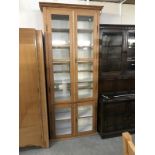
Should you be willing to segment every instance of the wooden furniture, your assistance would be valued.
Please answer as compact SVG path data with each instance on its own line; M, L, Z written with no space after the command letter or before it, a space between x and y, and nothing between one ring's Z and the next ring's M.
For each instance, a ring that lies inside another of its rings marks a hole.
M19 91L19 108L20 106L19 113L19 133L20 148L21 147L34 145L33 146L49 147L48 127L47 117L46 100L45 79L44 64L43 47L42 36L42 32L34 29L30 29L22 28L20 29L19 30L19 44L20 42L19 49Z
M118 92L134 92L135 86L135 27L130 25L100 25L100 51L99 58L100 56L99 63L99 84L100 82L99 89L99 94L113 92L114 94Z
M106 96L102 95L99 97L98 108L98 131L101 137L104 138L112 137L121 135L121 133L125 131L134 132L135 124L135 119L134 121L135 115L135 105L134 100L135 102L135 98L134 94L122 94L122 92L119 96L119 94L115 95L110 95Z
M79 136L82 135L91 134L96 132L96 106L98 95L98 71L99 29L99 13L103 6L76 5L72 4L50 3L46 3L40 2L40 7L43 12L44 26L45 33L46 55L46 68L47 76L48 98L49 115L50 133L50 139L56 139Z
M131 136L128 132L124 132L123 134L122 132L122 136L124 151L124 155L135 155L135 147L132 141L132 137Z
M102 138L115 136L121 134L121 132L126 131L134 132L135 112L135 95L134 97L135 88L135 37L134 26L124 25L123 26L119 25L100 25L100 37L99 70L99 90L98 113L98 130Z

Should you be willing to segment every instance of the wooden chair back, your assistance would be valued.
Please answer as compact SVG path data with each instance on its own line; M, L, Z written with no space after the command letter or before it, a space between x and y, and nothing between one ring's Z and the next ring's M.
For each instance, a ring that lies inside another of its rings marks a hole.
M132 136L127 132L123 132L125 133L122 133L123 144L124 150L124 155L135 155L135 147L132 141Z

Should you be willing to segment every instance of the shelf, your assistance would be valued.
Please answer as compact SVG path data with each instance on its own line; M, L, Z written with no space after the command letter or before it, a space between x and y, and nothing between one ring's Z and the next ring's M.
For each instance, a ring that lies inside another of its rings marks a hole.
M71 97L70 94L66 94L68 95L58 95L60 96L56 95L55 96L55 100L70 100Z
M81 98L86 98L93 97L93 92L92 91L89 93L84 94L84 93L81 95L79 95L79 90L78 92L78 98L83 99Z
M55 115L55 120L57 121L61 120L59 121L64 120L71 120L71 113L70 112L66 113L68 112L59 112L55 114L56 116Z
M53 62L53 64L59 64L70 63L70 60L68 60L56 59L58 60L54 59Z
M84 126L78 126L78 132L91 131L93 128L91 124L90 125Z
M82 116L77 117L80 119L85 118L90 118L94 117L90 114L86 114Z
M59 92L60 90L60 92L64 90L59 88L54 88L54 89L55 92ZM67 90L67 92L70 92L70 86L67 86L65 90Z
M90 46L86 45L87 46L76 46L79 48L88 48L92 49L93 47L94 46Z
M61 28L52 28L52 32L69 32L69 29ZM80 33L92 33L94 31L90 29L78 29L77 31Z
M78 31L77 29L78 33L92 33L94 31L91 29L78 29Z
M71 128L65 128L61 129L56 129L56 135L66 135L71 134Z
M93 79L91 79L85 78L87 79L82 79L78 80L78 83L91 82L93 82Z
M93 70L78 70L78 72L93 72Z
M81 63L92 63L93 62L93 58L78 58L76 61L76 62Z
M117 72L112 72L114 71L108 72L102 72L101 76L102 76L103 79L112 79L110 80L119 79L125 79L134 78L134 71L128 71L128 70L124 72L123 73L119 71Z
M93 109L87 109L85 110L78 110L78 118L84 118L93 117L92 110Z
M89 87L85 86L81 87L81 86L77 88L79 89L93 89L93 87Z
M83 45L79 46L81 45L76 46L79 48L91 48L92 50L93 46L85 45Z
M69 29L61 28L52 28L52 32L69 32Z
M60 80L54 80L54 84L70 84L70 82L71 84L70 79L62 80L64 79Z
M107 46L102 45L102 47L122 47L122 45L107 45L109 46L105 45Z
M68 44L64 45L52 45L52 48L70 48L70 45Z
M63 70L61 71L52 71L55 73L70 73L70 71L65 70L67 71Z
M83 81L78 81L78 83L84 83L88 82L89 83L93 82L93 80L84 80L86 81L81 80Z

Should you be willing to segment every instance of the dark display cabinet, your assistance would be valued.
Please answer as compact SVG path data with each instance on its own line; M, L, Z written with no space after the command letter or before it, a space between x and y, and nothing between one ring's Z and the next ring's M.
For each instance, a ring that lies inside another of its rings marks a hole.
M127 131L134 132L135 104L135 94L134 96L135 88L135 27L132 25L100 25L100 42L99 65L99 90L98 113L98 131L102 137L111 137L116 135L120 135L123 131Z

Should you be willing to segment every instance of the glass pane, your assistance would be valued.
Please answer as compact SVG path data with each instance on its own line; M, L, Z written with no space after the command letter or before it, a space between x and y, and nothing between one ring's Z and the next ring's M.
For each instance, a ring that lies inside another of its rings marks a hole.
M78 117L89 117L93 115L93 106L91 105L87 105L89 106L79 106L78 109Z
M135 33L129 33L128 38L128 45L127 58L127 62L128 68L126 69L131 70L135 70Z
M102 36L103 36L102 39L102 45L105 46L122 46L122 33L115 33L113 32L109 33L111 32L106 33L104 32Z
M65 59L66 60L67 59L68 60L70 55L69 54L70 50L69 47L67 48L68 47L64 48L56 47L58 48L52 48L53 58L54 60L61 59Z
M59 73L57 72L55 73L54 74L54 82L57 83L70 83L70 74L66 72Z
M69 19L69 15L60 15L52 14L51 17L51 26L52 34L52 53L53 63L54 81L54 96L56 101L59 100L70 100L71 93L69 92L71 91L70 88L70 64L68 63L70 58L70 37L69 33L70 33L69 27L70 23Z
M54 84L54 92L55 90L54 94L55 100L70 100L70 95L71 97L70 90L70 84L68 83L56 83L58 84Z
M60 135L71 134L71 108L58 108L56 109L55 110L55 127L56 135Z
M69 44L69 33L63 32L52 32L52 43L53 47L66 47L64 46Z
M134 48L135 46L135 33L129 33L128 38L128 48Z
M81 82L83 83L78 83L78 98L80 98L81 99L82 98L86 98L94 96L93 95L93 83L91 82Z
M69 100L71 95L70 92L70 69L69 64L55 64L57 65L53 65L54 79L54 90L55 100Z
M77 42L78 46L78 58L92 58L93 54L91 53L93 53L92 49L93 43L93 17L91 16L78 16L77 28L78 28L77 36L78 40Z
M102 68L103 72L118 71L122 70L121 69L122 59L122 32L104 32L102 35L102 51L103 55L101 56L105 59L103 59Z
M92 81L93 79L93 64L91 63L78 63L78 82L83 82Z
M93 56L93 52L91 47L78 47L78 58L92 58Z
M62 120L71 119L71 109L69 108L60 108L62 109L58 108L60 109L55 109L55 119L58 120Z
M56 135L60 135L71 134L71 120L58 120L57 122L57 119L55 125L56 125L55 129L56 127Z
M56 59L69 59L70 47L69 49L70 45L69 47L70 42L69 33L69 16L67 15L51 15L52 31L52 49L53 57L54 61Z
M78 121L78 132L90 131L93 130L93 118L91 117L88 117L84 118L79 118Z
M93 28L93 17L91 16L78 16L78 29L85 29L92 30Z
M69 29L69 16L67 15L59 15L53 14L51 15L52 21L52 28L63 29Z
M121 69L121 59L109 59L108 63L108 67L107 65L108 68L108 71L120 71Z
M54 73L59 73L66 72L70 72L70 68L69 64L56 64L58 65L53 65L53 69Z
M91 63L78 63L78 98L85 98L92 97L93 95L93 64Z

